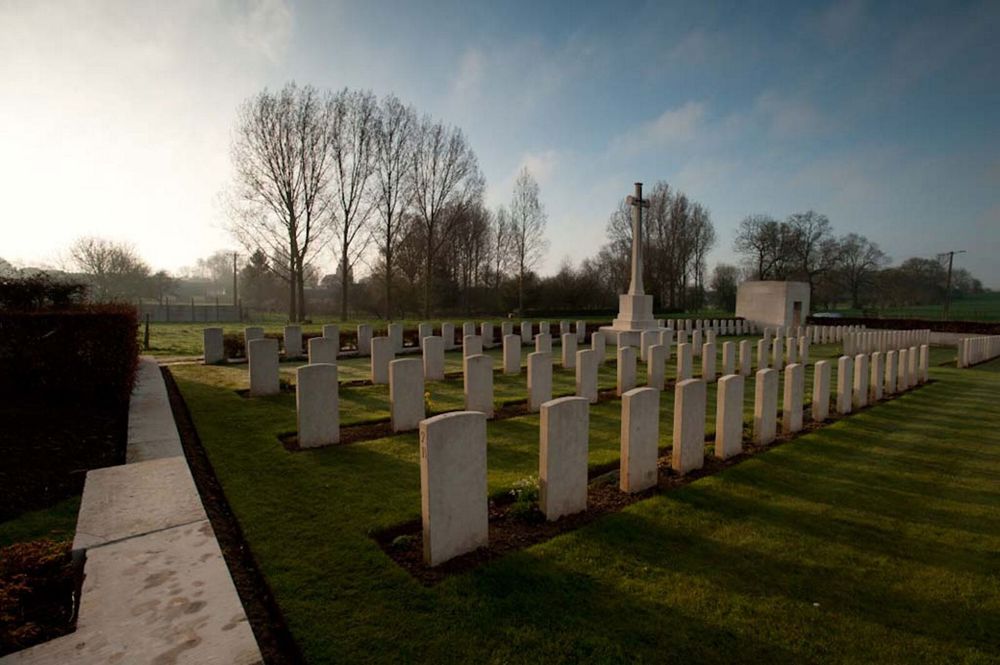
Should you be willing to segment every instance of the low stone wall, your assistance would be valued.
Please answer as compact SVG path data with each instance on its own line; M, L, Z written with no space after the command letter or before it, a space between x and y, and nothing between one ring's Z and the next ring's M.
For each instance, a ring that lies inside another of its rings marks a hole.
M76 632L0 659L3 665L31 663L57 664L70 663L231 663L246 665L264 662L185 459L168 400L165 384L155 359L143 357L130 406L127 464L90 471L87 475L73 544L74 554L87 557Z

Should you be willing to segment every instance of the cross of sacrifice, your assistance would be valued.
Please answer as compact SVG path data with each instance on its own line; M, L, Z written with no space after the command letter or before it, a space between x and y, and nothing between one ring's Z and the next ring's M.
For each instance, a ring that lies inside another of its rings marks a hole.
M627 196L626 203L633 207L632 235L631 280L628 295L644 295L644 289L642 275L642 209L650 207L650 201L642 199L642 183L636 181L634 195Z

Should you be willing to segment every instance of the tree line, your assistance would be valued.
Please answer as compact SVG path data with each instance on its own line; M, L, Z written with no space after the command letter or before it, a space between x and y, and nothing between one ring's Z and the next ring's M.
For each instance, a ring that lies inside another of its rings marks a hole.
M742 220L735 235L733 249L742 259L742 278L757 280L796 280L808 283L811 290L813 307L834 308L840 303L848 303L855 309L935 304L942 303L949 288L947 270L940 260L922 257L909 258L896 267L890 267L890 258L876 243L855 232L836 237L828 216L810 210L804 213L794 213L782 221L767 215L751 215ZM956 297L983 292L982 283L962 268L952 271L950 296ZM737 278L737 272L730 266L723 269L730 278Z
M540 202L538 184L525 168L519 175L510 205L487 211L483 198L485 183L475 154L462 131L418 113L391 94L379 100L370 92L344 89L333 93L291 83L278 91L264 90L240 107L232 149L235 183L230 194L233 233L262 270L261 257L266 257L268 271L286 284L289 320L297 321L306 317L306 275L324 249L331 249L338 258L334 281L341 318L347 318L357 291L353 275L359 262L368 262L370 280L379 282L381 314L390 319L397 314L396 291L403 291L408 305L418 289L424 317L449 304L449 288L459 283L467 290L489 275L512 274L518 286L518 301L522 303L526 276L535 268L544 251L546 214Z

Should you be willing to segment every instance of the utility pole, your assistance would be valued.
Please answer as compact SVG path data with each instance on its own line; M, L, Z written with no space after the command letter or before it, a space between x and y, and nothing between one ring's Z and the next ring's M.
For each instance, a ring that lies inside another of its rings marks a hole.
M237 306L238 302L238 283L237 260L237 254L235 251L233 254L233 307Z
M947 320L948 318L950 305L951 293L952 272L954 255L957 254L966 253L966 250L954 250L938 254L939 258L948 257L948 265L945 298L942 319Z

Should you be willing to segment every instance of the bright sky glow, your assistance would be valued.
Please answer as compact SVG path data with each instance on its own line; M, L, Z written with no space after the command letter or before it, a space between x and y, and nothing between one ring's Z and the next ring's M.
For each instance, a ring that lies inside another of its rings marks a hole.
M219 197L230 176L228 146L236 107L247 96L290 80L331 88L347 86L390 92L467 132L487 179L489 204L507 201L518 168L527 164L538 179L549 216L550 251L542 272L592 254L603 243L606 218L635 181L666 180L710 208L720 242L710 259L732 261L732 230L749 213L784 215L811 207L828 215L838 233L859 232L878 242L896 260L954 249L969 250L956 261L996 289L1000 286L1000 73L996 37L1000 32L1000 2L865 2L733 4L474 2L136 2L0 0L0 257L24 265L58 265L72 239L88 233L132 242L154 268L176 269L221 248L232 247Z

